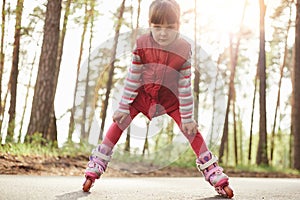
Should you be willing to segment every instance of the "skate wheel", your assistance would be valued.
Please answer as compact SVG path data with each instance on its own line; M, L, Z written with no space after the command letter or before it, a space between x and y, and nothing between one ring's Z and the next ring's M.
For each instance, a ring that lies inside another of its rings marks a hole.
M233 191L229 186L226 186L223 188L226 193L228 198L232 198L234 196Z
M93 183L91 179L86 179L85 183L83 184L83 188L82 188L84 192L89 192L90 188L91 188Z

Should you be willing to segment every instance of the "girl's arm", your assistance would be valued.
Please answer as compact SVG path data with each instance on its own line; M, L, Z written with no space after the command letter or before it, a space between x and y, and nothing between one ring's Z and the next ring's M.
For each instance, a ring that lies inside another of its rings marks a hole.
M190 57L184 64L179 72L180 72L179 85L178 83L179 101L179 108L181 116L182 124L186 123L190 123L194 121L193 118L193 98L191 86L191 62Z
M133 102L133 101L137 95L137 94L136 90L140 87L141 83L140 80L143 66L139 55L137 50L134 50L132 54L132 62L129 68L127 76L125 80L125 82L123 94L120 102L119 105L118 111L120 112L129 114L129 104Z

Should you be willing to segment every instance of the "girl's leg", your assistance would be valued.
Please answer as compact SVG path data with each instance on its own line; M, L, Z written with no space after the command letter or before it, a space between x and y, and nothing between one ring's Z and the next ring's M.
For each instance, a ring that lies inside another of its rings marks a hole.
M209 151L203 138L199 131L194 135L188 135L186 132L185 134L182 130L183 133L189 141L192 147L192 148L197 156L196 163L197 167L203 174L205 178L210 184L214 186L216 191L221 195L229 198L233 197L233 190L229 187L229 183L228 181L229 179L227 175L223 173L223 168L219 167L217 162L218 160L216 156L215 156ZM181 120L179 110L175 110L174 112L168 113L175 121L181 129Z
M120 138L123 132L130 124L135 117L135 116L140 112L133 107L130 107L130 114L121 124L117 122L113 122L107 132L102 142L102 144L103 144L110 147L111 148L113 148Z
M208 151L207 145L206 144L200 132L198 130L197 133L194 135L190 135L182 131L183 133L190 143L193 150L197 157L199 157L201 153ZM181 130L181 119L179 110L178 109L170 113L167 114L171 117L172 117L179 127Z
M130 115L126 118L122 124L115 122L113 122L108 131L104 139L101 144L99 144L94 150L93 148L92 154L89 159L88 165L85 171L85 174L86 180L83 185L83 190L87 193L90 189L95 180L95 179L99 179L102 174L104 173L111 158L113 148L118 141L121 136L123 132L130 124L132 120L139 112L135 108L131 107L130 110Z

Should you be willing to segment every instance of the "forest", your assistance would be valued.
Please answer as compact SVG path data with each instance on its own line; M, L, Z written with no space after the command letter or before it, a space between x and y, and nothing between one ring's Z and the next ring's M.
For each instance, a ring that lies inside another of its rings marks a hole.
M127 71L131 61L131 54L137 37L148 30L148 10L151 0L118 0L108 1L86 0L15 0L11 1L1 0L0 95L0 125L2 145L11 144L32 144L36 137L40 137L41 145L52 145L56 148L63 148L67 144L87 143L95 145L101 141L112 119L112 114L117 108ZM232 166L243 165L247 166L260 165L300 170L300 20L300 0L210 0L177 0L181 7L181 17L180 32L192 45L194 116L208 145L218 156L221 163ZM139 160L146 157L148 162L165 161L164 165L174 161L188 148L188 143L172 120L166 115L155 118L150 122L144 115L138 115L124 133L118 145L115 157L119 159L134 159Z

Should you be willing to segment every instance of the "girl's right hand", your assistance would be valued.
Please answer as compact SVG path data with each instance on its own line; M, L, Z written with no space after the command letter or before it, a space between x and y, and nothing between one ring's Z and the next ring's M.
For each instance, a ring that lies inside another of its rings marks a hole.
M113 116L113 121L116 122L120 123L120 124L127 118L129 114L117 111L116 111Z

